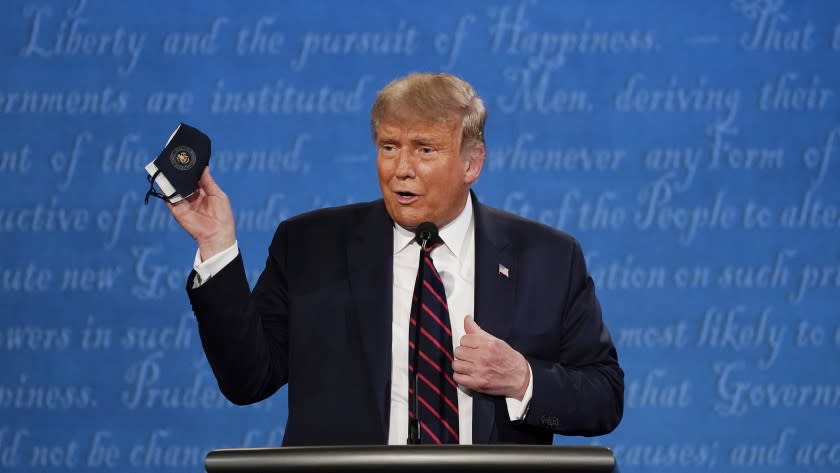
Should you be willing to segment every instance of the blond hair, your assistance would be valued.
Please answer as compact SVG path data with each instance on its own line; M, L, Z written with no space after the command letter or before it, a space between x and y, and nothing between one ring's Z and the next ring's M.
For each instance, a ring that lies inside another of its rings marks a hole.
M416 119L429 122L444 121L453 118L461 120L462 139L461 148L478 144L484 144L484 127L486 119L486 109L482 100L469 83L451 74L439 73L413 73L404 77L395 79L379 91L371 110L371 127L373 139L377 139L376 135L379 124L383 122Z

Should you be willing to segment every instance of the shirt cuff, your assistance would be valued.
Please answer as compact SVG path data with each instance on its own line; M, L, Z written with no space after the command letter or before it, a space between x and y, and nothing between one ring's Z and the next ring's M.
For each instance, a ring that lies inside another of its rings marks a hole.
M522 421L527 414L529 405L533 392L533 377L531 368L529 362L528 366L529 372L529 382L525 393L521 401L515 398L505 397L509 417L512 422Z
M196 274L193 280L193 284L192 288L195 289L202 285L235 259L239 253L238 250L238 243L236 240L231 246L204 261L201 260L200 254L200 250L196 251L193 268Z

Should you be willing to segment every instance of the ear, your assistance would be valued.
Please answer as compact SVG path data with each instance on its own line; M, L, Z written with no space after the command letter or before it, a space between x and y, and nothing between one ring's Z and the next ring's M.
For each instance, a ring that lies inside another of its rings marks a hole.
M484 143L478 142L466 148L463 154L465 170L465 175L464 180L465 184L470 185L477 181L482 170L486 155Z

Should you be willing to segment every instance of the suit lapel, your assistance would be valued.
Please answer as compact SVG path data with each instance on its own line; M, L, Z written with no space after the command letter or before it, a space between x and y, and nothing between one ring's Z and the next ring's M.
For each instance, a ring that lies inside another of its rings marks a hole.
M491 209L480 204L473 193L472 196L475 213L475 320L487 332L499 338L505 338L511 331L510 325L514 308L517 271L516 262L503 229L499 227ZM495 424L499 422L507 422L506 418L495 419L498 397L479 394L473 394L473 444L484 444L493 441L492 433L496 431Z
M362 219L355 233L351 236L348 246L349 281L360 329L362 349L372 390L376 398L383 435L383 443L387 442L389 419L391 363L391 340L393 276L393 226L382 201L378 201Z

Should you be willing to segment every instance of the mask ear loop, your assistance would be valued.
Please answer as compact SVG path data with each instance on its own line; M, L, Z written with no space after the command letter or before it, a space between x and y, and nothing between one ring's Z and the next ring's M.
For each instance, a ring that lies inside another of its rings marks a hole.
M150 197L153 196L168 202L171 198L178 194L174 191L171 195L167 196L157 191L154 187L155 179L162 172L159 168L153 175L149 176L147 174L147 179L150 185L149 189L146 194L144 200L144 205L148 205Z

